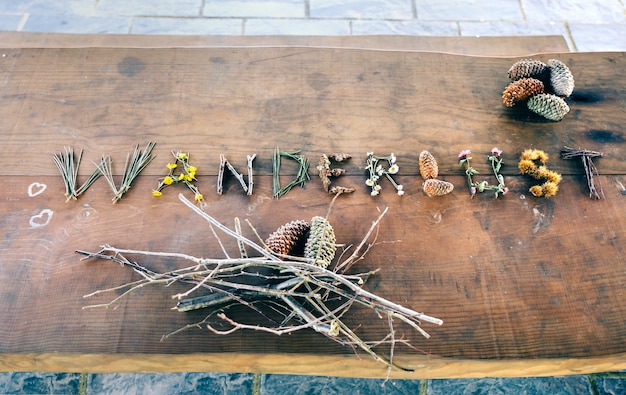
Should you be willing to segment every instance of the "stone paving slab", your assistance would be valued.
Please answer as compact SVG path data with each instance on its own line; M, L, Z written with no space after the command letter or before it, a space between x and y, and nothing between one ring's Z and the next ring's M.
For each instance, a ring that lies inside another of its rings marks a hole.
M313 18L321 18L336 19L340 18L349 19L377 19L400 20L406 20L415 18L411 0L343 0L339 1L333 0L310 0L310 16Z
M521 378L497 378L475 379L439 380L429 380L426 395L497 395L520 394L579 395L593 394L589 380L586 376L561 376L559 377Z
M10 372L0 372L0 394L4 395L23 394L55 394L62 395L79 394L80 373L58 373L38 372L32 373Z
M626 51L626 3L622 0L566 0L558 1L536 0L248 0L61 0L52 2L48 0L30 0L26 1L0 1L0 30L69 33L93 33L251 35L361 35L376 34L450 36L485 36L558 34L564 36L572 51Z
M314 36L337 35L350 35L350 22L345 20L313 20L307 19L303 20L285 19L250 19L245 21L244 30L244 34L249 35L310 35Z
M415 20L407 21L394 21L356 20L352 22L352 29L351 31L353 35L404 35L427 36L459 36L459 25L455 22L450 22L428 21L424 22Z
M513 22L505 23L489 21L480 22L470 21L462 21L458 23L461 36L523 36L546 35L560 35L564 37L571 51L575 48L573 41L570 37L566 24L562 22L548 22L544 23L540 22Z
M523 16L519 0L483 0L479 1L467 0L415 0L416 4L417 18L420 20L443 20L466 21L470 20L477 21L487 20L504 21L523 21Z
M98 15L135 16L158 16L181 17L199 17L202 4L202 0L160 0L156 1L134 0L98 0L95 8Z
M130 32L133 34L154 34L177 35L241 35L243 28L244 19L219 19L197 18L171 18L135 17Z
M11 31L16 31L20 26L23 16L18 14L12 15L6 15L8 14L2 15L0 13L0 30Z
M103 34L128 34L132 18L124 17L106 17L75 15L60 15L52 14L48 15L38 14L31 14L25 22L21 31L28 32L70 33Z
M626 24L599 24L569 23L569 29L573 40L576 44L576 49L581 52L590 51L626 51Z
M206 0L204 4L202 15L208 17L238 17L255 18L259 17L272 18L306 18L306 7L304 2L300 0L261 0L252 2L241 0L218 0L210 1Z
M581 375L546 377L511 378L454 379L408 380L359 379L351 378L291 375L255 375L247 373L220 373L192 372L184 373L102 374L9 372L0 374L0 395L25 394L131 395L136 394L168 395L173 394L190 395L198 393L205 394L297 395L314 394L337 395L343 394L416 395L502 395L512 394L541 395L626 395L626 372L617 372Z
M520 0L523 7L526 18L530 21L557 21L580 22L596 22L613 23L626 22L626 17L624 13L624 7L620 0L561 0L557 1L535 0Z
M143 374L96 374L88 375L85 394L104 395L131 395L135 394L168 395L174 394L179 395L208 394L252 394L254 375L239 373L162 373L158 374L147 373Z

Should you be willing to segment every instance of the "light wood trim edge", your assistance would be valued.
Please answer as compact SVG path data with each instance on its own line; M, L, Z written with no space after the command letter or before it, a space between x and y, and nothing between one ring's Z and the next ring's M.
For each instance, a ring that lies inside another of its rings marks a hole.
M365 356L326 356L287 354L231 354L227 353L213 354L172 355L160 354L84 354L52 353L50 354L5 354L0 357L0 371L15 371L105 373L187 372L239 372L269 374L289 374L371 378L383 378L387 375L386 366ZM408 358L402 357L396 359L404 366L411 367L415 371L407 372L394 369L389 378L401 379L512 377L551 376L598 373L626 369L626 353L605 356L585 358L493 360L468 360L422 356Z

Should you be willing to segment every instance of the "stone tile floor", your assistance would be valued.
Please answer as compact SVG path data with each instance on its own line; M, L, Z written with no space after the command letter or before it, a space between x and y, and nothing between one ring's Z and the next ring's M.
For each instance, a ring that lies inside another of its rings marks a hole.
M101 0L27 0L21 1L0 1L0 30L34 32L118 34L281 35L351 35L390 34L436 36L563 35L572 51L626 51L626 0L439 0ZM421 394L566 394L613 395L626 394L626 371L555 377L422 380L391 380L383 385L383 380L306 376L264 375L232 373L97 374L30 372L0 372L0 394L232 394Z
M564 36L572 51L626 51L626 0L417 0L144 0L36 0L12 1L0 1L0 30L38 32L78 33L157 34L276 35L360 35L383 34L459 36L493 35L537 35L556 34Z

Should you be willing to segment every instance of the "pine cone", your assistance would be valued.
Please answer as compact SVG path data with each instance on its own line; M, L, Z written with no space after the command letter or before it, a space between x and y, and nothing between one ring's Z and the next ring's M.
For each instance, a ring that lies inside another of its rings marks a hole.
M531 97L527 103L528 108L532 111L550 120L559 121L570 111L569 107L563 99L555 95L542 93Z
M327 268L334 258L336 250L336 239L333 227L330 224L325 218L318 216L312 217L310 232L306 242L304 256L307 258L315 260L315 264L323 268Z
M420 153L419 158L419 169L420 173L424 180L435 178L438 176L438 165L436 160L432 154L425 150Z
M309 223L303 220L294 220L280 227L268 237L265 243L270 250L275 253L285 255L292 255L296 247L304 238L310 227Z
M513 80L518 80L518 79L531 77L535 78L539 78L543 73L547 71L548 66L544 63L538 60L529 59L525 59L517 62L509 69L508 74L509 78Z
M574 78L568 67L561 61L554 59L550 59L547 63L550 70L550 83L555 95L569 97L572 93L574 88Z
M437 179L427 179L423 184L423 190L429 197L436 196L441 196L450 193L454 189L454 185L452 183Z
M532 78L522 78L509 84L502 94L502 100L504 105L508 107L514 106L517 102L524 101L536 94L543 93L544 91L544 84L539 80Z

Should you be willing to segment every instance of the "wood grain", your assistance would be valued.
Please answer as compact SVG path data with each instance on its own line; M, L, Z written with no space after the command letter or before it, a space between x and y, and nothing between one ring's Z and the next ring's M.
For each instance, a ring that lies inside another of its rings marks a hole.
M487 56L526 56L531 54L569 52L568 45L563 36L466 37L452 36L447 37L429 36L398 36L394 35L338 36L231 36L183 35L179 36L165 35L68 34L48 33L7 32L0 32L0 48L83 48L87 47L156 48L187 47L278 47L282 46L303 47L337 47L341 48L428 51Z
M424 325L433 338L426 340L401 327L399 332L427 355L459 363L485 359L497 361L555 361L545 372L589 367L586 359L614 361L619 367L626 351L626 315L624 286L626 166L622 152L625 96L622 53L558 54L572 68L577 84L568 116L558 123L544 121L521 109L506 109L499 100L512 59L470 57L440 54L328 49L6 49L0 63L0 123L8 165L2 170L0 301L0 350L8 368L32 366L55 353L124 359L128 355L155 355L154 370L172 370L161 354L194 359L198 355L304 355L312 361L330 359L349 366L335 374L352 375L361 362L347 350L310 331L279 337L249 331L219 338L203 330L191 330L161 342L161 336L189 323L200 321L206 313L178 314L170 297L182 288L147 288L121 301L115 310L82 310L84 305L111 300L104 296L92 301L82 295L137 279L129 270L107 262L81 261L74 249L96 250L104 242L126 248L184 252L199 256L221 257L221 253L206 224L176 200L179 189L169 188L161 199L149 194L163 175L172 149L188 150L199 169L198 185L207 198L207 212L230 226L235 216L250 220L263 236L290 220L325 215L330 199L311 168L312 181L279 199L271 199L271 153L274 147L300 150L314 161L322 152L347 152L354 155L340 184L357 188L355 193L339 198L330 217L340 243L354 244L362 238L380 208L389 207L378 241L358 270L382 269L365 287L389 299L444 320L443 327ZM147 141L157 141L156 158L120 203L111 204L112 195L103 179L96 182L78 201L64 202L62 182L51 155L67 146L85 150L79 180L85 179L102 153L112 155L117 175L121 172L126 154ZM495 144L504 150L506 181L512 192L497 200L485 194L471 200L456 158L460 149L473 149L475 166L487 177L486 155ZM516 164L519 153L529 146L544 149L551 155L550 167L565 174L558 195L549 200L534 198L527 193L532 181L518 175ZM397 154L401 170L395 178L405 186L406 196L397 196L389 183L376 199L368 194L363 167L366 151ZM580 164L557 159L563 144L606 152L597 164L606 200L589 200ZM244 171L246 154L257 153L255 193L248 197L231 178L222 197L214 193L220 152ZM440 177L455 184L455 192L439 199L423 196L416 158L425 148L439 160ZM365 338L381 338L386 326L370 311L357 309L345 318ZM291 365L269 358L266 365L241 364L243 370L287 372ZM422 353L406 349L397 352L409 364L430 364ZM145 264L157 269L174 268L179 262L152 260ZM283 180L294 174L295 167L284 166ZM108 369L91 359L88 370ZM328 370L311 368L311 373L329 374ZM40 194L32 196L43 184L48 187ZM494 372L503 366L494 361ZM234 254L236 247L224 240Z

